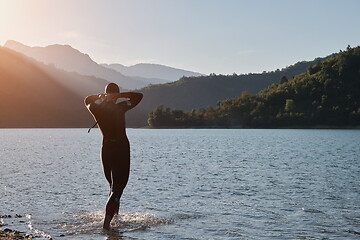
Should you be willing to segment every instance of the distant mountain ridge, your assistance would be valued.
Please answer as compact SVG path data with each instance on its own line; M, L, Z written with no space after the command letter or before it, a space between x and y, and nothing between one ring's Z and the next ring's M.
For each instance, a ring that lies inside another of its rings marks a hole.
M46 64L51 64L60 69L70 72L76 72L83 75L99 77L118 84L123 88L128 89L134 89L146 86L149 84L135 78L128 77L114 70L102 66L93 61L88 54L84 54L68 45L61 45L57 44L44 47L30 47L15 41L10 40L5 43L4 47L6 47L42 62Z
M76 72L83 75L94 76L105 79L111 82L115 82L124 89L138 89L146 86L152 84L164 83L177 80L183 76L197 76L202 74L155 64L143 64L127 67L120 64L113 64L109 65L105 64L99 64L92 60L88 54L83 53L78 50L73 48L69 45L64 45L56 44L43 47L30 47L13 40L9 40L3 46L21 53L25 55L47 64L52 64L56 67L71 72Z
M111 68L127 76L136 77L151 78L160 79L164 81L157 83L166 83L166 82L179 80L181 77L202 76L203 74L171 67L158 64L146 63L141 63L130 66L125 66L121 64L100 64L106 67Z

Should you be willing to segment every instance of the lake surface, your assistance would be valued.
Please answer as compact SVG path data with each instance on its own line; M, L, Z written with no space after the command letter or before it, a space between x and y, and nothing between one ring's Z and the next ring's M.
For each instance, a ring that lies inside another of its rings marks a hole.
M179 129L173 130L127 129L131 145L131 172L129 181L121 200L121 212L113 224L113 230L107 233L101 229L105 205L109 189L103 174L99 157L100 153L101 135L98 129L94 129L88 134L86 129L0 129L0 215L11 215L12 218L0 218L1 229L9 228L31 233L41 239L128 239L360 239L360 130L233 130Z

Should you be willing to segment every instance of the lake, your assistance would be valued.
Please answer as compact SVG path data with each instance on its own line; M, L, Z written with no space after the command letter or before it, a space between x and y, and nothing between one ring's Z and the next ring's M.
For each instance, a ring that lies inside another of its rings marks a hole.
M30 233L40 239L200 239L360 239L360 130L305 130L193 129L126 129L131 146L131 169L130 178L121 200L120 212L113 224L113 230L108 232L101 229L105 205L109 190L101 168L100 155L101 135L98 129L94 129L88 134L86 129L0 129L0 216L1 229L10 228Z

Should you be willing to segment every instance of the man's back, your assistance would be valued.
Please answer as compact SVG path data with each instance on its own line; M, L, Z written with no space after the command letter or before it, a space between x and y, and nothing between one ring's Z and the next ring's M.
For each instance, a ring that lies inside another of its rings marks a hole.
M125 113L129 110L137 106L142 99L143 95L140 93L128 92L123 93L93 95L89 96L85 99L85 103L89 110L92 114L97 122L102 132L104 139L121 139L126 137L125 127Z
M102 132L104 139L120 139L126 136L125 129L125 113L127 110L127 105L120 103L116 104L113 102L108 102L104 101L103 103L97 104L95 103L91 105L89 109L94 116Z

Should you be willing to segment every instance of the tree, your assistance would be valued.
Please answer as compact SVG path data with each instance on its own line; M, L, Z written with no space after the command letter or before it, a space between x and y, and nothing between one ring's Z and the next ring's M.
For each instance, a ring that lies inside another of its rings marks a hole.
M286 75L282 76L280 80L280 84L282 84L288 82L288 80L286 76L284 76Z
M294 100L292 99L286 99L285 110L285 111L290 112L293 110L294 110L295 105L294 104Z
M216 107L208 107L204 109L194 109L190 112L183 112L179 110L155 109L149 116L149 120L155 119L159 126L188 126L251 127L260 128L298 126L314 126L318 125L331 126L360 126L360 47L348 49L321 62L320 61L308 68L308 71L293 77L290 82L285 75L280 80L280 84L273 84L265 89L253 95L246 91L234 98L219 101ZM166 124L161 124L159 119L167 119ZM224 78L219 75L218 78ZM159 113L155 110L161 110ZM279 79L281 75L276 77Z

